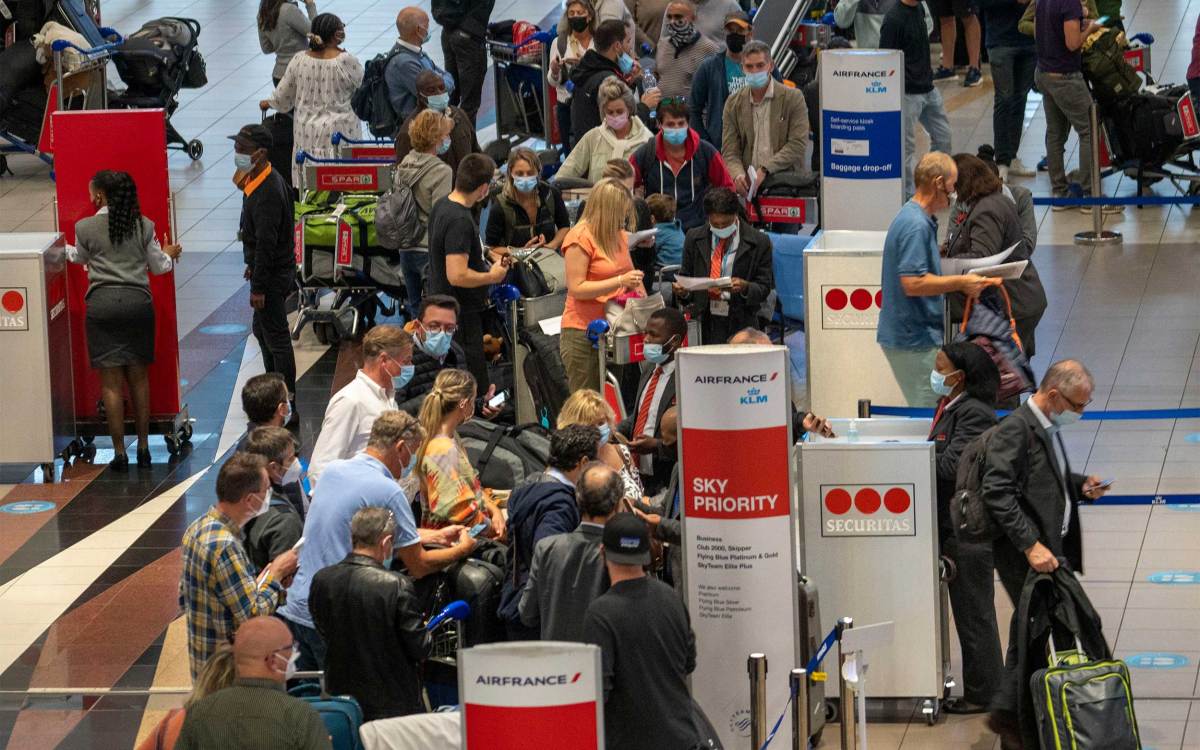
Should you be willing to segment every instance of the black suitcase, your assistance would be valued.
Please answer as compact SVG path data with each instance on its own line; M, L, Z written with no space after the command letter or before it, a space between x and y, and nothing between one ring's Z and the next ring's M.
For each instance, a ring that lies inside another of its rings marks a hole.
M501 567L480 559L468 558L449 569L451 586L450 591L452 600L460 599L466 601L470 607L471 615L464 621L466 646L472 646L487 643L505 641L506 630L498 614L500 596L504 573Z
M1174 97L1148 93L1138 93L1122 100L1112 107L1108 118L1116 132L1116 142L1111 144L1120 161L1138 160L1146 165L1158 165L1171 158L1183 143L1182 127L1175 107L1178 96Z
M570 394L565 371L559 351L559 337L522 327L519 332L520 343L528 350L523 366L523 373L534 403L537 421L551 430L555 427L559 410Z
M798 601L801 645L801 659L806 665L820 647L826 634L822 632L818 589L815 583L798 571ZM810 674L809 685L809 706L810 738L813 738L813 745L818 744L826 722L825 697L825 681L813 680ZM837 667L836 662L830 662L831 656L827 656L825 661L817 670L822 671L836 671Z

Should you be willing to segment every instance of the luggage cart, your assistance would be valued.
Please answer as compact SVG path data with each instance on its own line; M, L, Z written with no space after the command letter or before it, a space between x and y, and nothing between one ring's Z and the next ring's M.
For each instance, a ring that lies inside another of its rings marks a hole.
M542 330L543 321L553 327L553 322L560 320L565 308L566 294L565 277L560 279L554 272L548 273L539 261L558 257L557 252L546 248L514 248L511 253L517 262L528 260L538 262L551 286L551 290L548 294L536 297L517 297L508 302L507 324L509 337L512 343L513 379L516 419L516 424L543 423L524 373L524 367L528 354L527 346L522 343L521 330Z
M374 139L352 139L336 131L331 138L331 142L337 149L338 158L346 160L394 160L396 144L394 140L380 138Z
M495 90L497 142L507 149L525 140L534 139L544 142L548 150L554 145L553 100L553 89L547 81L546 74L549 68L549 52L555 36L549 32L538 32L520 43L511 43L491 38L484 40L493 61L493 81ZM493 144L484 150L493 154Z

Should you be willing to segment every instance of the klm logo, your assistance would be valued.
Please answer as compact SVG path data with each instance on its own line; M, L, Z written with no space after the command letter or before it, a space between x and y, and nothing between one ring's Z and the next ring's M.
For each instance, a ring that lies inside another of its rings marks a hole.
M887 92L887 88L882 81L875 80L877 81L871 81L865 88L865 93L872 94L883 94Z
M742 405L746 405L763 404L768 402L768 396L761 392L760 388L751 388L747 390L746 395L740 397L738 402Z

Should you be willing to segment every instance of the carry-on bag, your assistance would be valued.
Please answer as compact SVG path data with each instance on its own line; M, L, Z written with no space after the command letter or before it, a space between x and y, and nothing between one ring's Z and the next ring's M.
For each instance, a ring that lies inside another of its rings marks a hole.
M825 635L821 630L821 621L818 588L812 580L798 572L798 597L802 663L807 664L819 650ZM808 689L809 701L808 712L809 716L810 738L819 738L825 725L825 681L813 679L810 673Z
M519 342L527 351L523 366L523 374L534 404L537 420L543 427L552 428L556 425L559 411L570 394L569 387L559 349L559 337L521 326L518 332Z
M533 424L508 427L479 419L473 419L461 425L458 432L461 441L476 469L482 485L489 488L511 490L540 474L546 468L549 452L549 438L539 425Z
M1063 652L1056 651L1052 634L1049 640L1049 667L1034 672L1030 683L1042 750L1137 750L1141 747L1128 668L1122 660L1089 660L1077 638L1075 649Z
M1111 103L1139 92L1142 81L1138 74L1124 58L1124 51L1128 46L1123 33L1116 29L1106 28L1094 33L1087 38L1082 46L1081 55L1083 71L1096 99L1103 104Z
M364 720L362 709L356 700L349 696L334 696L324 695L323 678L320 682L309 682L294 686L288 690L288 694L308 703L317 711L326 727L334 750L363 750L359 732Z
M984 350L996 365L1000 374L1000 385L997 395L998 403L1034 389L1035 379L1017 332L1010 297L1004 285L985 289L978 299L968 297L963 314L963 320L954 341L971 341Z

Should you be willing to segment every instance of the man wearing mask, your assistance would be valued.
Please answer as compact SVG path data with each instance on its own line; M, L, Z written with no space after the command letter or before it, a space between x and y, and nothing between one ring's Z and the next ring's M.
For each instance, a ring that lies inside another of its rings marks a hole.
M253 567L241 542L242 530L246 523L266 510L269 485L265 458L244 453L236 453L220 468L216 483L217 503L189 525L182 538L182 575L179 594L187 625L189 662L193 680L199 674L205 663L219 645L229 642L238 626L252 618L274 613L299 566L296 550L289 550L276 557L260 572Z
M242 408L248 419L246 435L238 442L237 450L245 450L250 435L259 427L285 427L293 437L294 455L299 453L297 434L299 430L298 421L292 412L286 387L281 377L276 373L264 373L248 378L241 392ZM292 461L276 484L276 477L272 475L273 490L284 496L302 516L307 512L309 497L302 483L303 473L300 461ZM273 471L269 465L268 472Z
M246 621L237 629L233 647L236 676L232 685L211 693L188 707L179 735L174 744L178 750L200 750L204 748L289 748L293 750L330 750L331 744L328 730L317 711L309 703L286 694L285 683L294 670L295 652L291 634L279 619L267 616L256 616Z
M416 77L417 105L407 119L402 122L395 136L396 146L396 164L400 163L411 150L411 141L408 134L408 127L414 117L426 108L447 114L454 122L450 135L450 146L439 157L456 172L459 164L464 157L472 153L482 153L474 123L464 110L449 103L450 98L443 78L436 72L429 70L421 70Z
M954 204L957 169L952 157L944 153L931 152L922 158L915 171L916 194L901 209L889 227L885 238L882 263L882 305L878 323L876 341L883 349L908 406L934 406L937 400L929 387L929 374L933 369L937 352L943 342L943 293L959 292L973 298L988 286L999 286L1003 280L971 274L940 276L941 262L938 249L936 214Z
M397 526L393 512L383 506L359 509L350 521L351 552L340 562L320 571L312 578L310 609L315 626L326 644L325 685L330 694L353 696L363 708L364 720L370 721L424 712L419 665L429 655L431 640L423 622L417 594L409 577L390 570Z
M405 387L414 375L412 336L397 325L378 325L364 335L362 341L363 365L352 380L337 392L328 403L318 438L311 457L308 472L310 482L314 487L327 464L333 461L351 457L363 449L375 421L385 411L396 408L394 399L396 390Z
M405 387L397 390L396 399L400 409L416 416L426 395L433 387L437 374L445 368L466 369L466 358L462 347L453 340L458 328L459 303L450 295L430 295L421 300L416 319L406 324L405 330L411 334L415 345L412 358L415 375ZM479 415L488 420L495 418L502 410L486 405L495 394L494 384L477 401L476 408Z
M617 428L629 441L629 449L639 455L639 469L645 490L649 494L659 491L667 482L676 460L675 449L665 447L659 437L659 425L665 411L675 403L676 391L675 375L676 369L675 354L687 336L687 322L682 312L674 308L663 308L652 313L646 327L643 349L645 360L650 366L643 374L637 390L636 407Z
M405 121L418 107L417 75L423 70L429 70L441 77L447 91L453 92L455 85L454 78L435 64L422 47L431 40L429 16L420 7L410 6L402 9L397 16L396 23L399 38L389 53L390 59L385 68L384 76L391 105L398 121Z
M672 0L666 10L666 24L662 30L662 37L656 46L655 69L658 79L658 86L664 98L687 98L690 94L694 76L704 60L720 50L720 43L701 34L696 27L696 6L689 0Z
M593 36L593 49L588 49L572 72L570 78L574 85L571 102L571 129L576 141L589 131L601 124L601 117L598 94L601 83L609 76L617 76L627 83L635 79L639 71L639 65L627 48L626 37L626 25L619 20L611 19L599 23Z
M252 329L261 350L265 371L278 373L283 377L295 416L296 365L285 304L295 285L295 264L293 241L293 203L291 189L284 177L272 169L268 156L274 138L263 125L246 125L233 137L235 166L234 183L243 193L239 237L243 244L244 276L251 283L250 304L253 310Z
M1112 483L1073 472L1060 431L1079 420L1092 398L1095 383L1089 371L1077 360L1063 360L1049 367L1036 392L1026 402L1001 421L988 443L982 472L980 496L1003 533L993 544L994 564L1002 584L1015 606L1031 568L1040 573L1052 572L1065 560L1074 573L1083 573L1079 503L1104 496ZM1017 719L1018 705L1017 621L1014 612L1006 658L1006 676L994 693L989 728L1001 735L1003 748L1022 747Z
M245 546L248 556L256 568L263 569L274 558L292 548L301 537L306 509L305 505L294 506L283 483L299 464L296 454L296 443L291 433L281 427L258 427L250 433L239 449L253 455L261 456L267 461L266 468L270 484L265 513L250 520L244 528Z
M304 528L305 543L300 552L300 572L279 615L287 622L300 646L299 668L304 671L324 668L325 643L314 626L309 607L310 587L314 576L321 570L342 561L351 551L351 519L364 507L384 507L393 513L397 527L393 537L394 556L400 560L411 577L418 578L443 569L468 555L475 548L475 541L462 526L448 526L438 530L418 529L411 504L399 482L411 473L424 433L416 419L402 411L384 411L373 423L365 449L351 458L335 461L326 468L327 480L316 487ZM425 543L443 545L444 549L426 550Z
M506 577L501 594L499 613L507 628L510 640L538 639L538 630L522 625L519 610L520 599L529 575L535 548L542 539L574 531L580 522L575 489L584 467L596 459L601 432L596 427L576 424L568 426L552 434L547 469L539 478L514 490L508 502L509 551L508 562L514 573Z
M746 85L746 77L742 67L742 55L744 47L753 37L753 27L749 16L740 9L725 15L724 38L725 50L709 56L699 67L693 79L689 98L691 126L700 136L702 140L719 147L723 144L723 112L725 102ZM773 73L774 77L778 80L778 73Z

